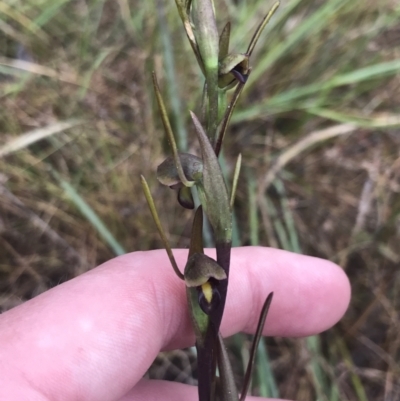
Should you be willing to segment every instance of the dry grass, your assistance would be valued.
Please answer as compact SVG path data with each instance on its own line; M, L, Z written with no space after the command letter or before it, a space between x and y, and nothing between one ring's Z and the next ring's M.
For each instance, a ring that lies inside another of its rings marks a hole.
M259 369L272 367L273 375L265 382L255 381L261 393L302 400L400 400L400 274L400 136L399 121L400 87L399 6L397 1L286 0L268 28L264 40L252 62L255 67L227 138L224 156L226 174L232 173L237 152L242 152L245 171L238 186L235 244L257 244L270 245L331 259L343 266L352 281L353 299L346 317L332 330L309 340L267 339L270 363L265 352L260 354ZM126 0L112 1L48 0L0 2L0 94L2 105L0 112L0 307L5 310L122 252L161 247L160 240L150 223L150 215L140 189L139 174L144 173L149 179L164 225L176 246L187 246L187 238L181 236L191 215L177 207L173 194L151 180L154 171L167 152L151 89L151 70L156 69L164 90L169 91L171 114L176 128L191 148L193 135L187 135L188 108L196 109L199 104L201 81L181 29L173 2ZM227 0L223 3L232 19L235 35L233 48L244 49L250 31L269 6L261 1L236 2ZM245 344L239 336L232 346L243 351ZM165 8L166 14L156 12L156 4ZM170 29L166 33L163 17Z

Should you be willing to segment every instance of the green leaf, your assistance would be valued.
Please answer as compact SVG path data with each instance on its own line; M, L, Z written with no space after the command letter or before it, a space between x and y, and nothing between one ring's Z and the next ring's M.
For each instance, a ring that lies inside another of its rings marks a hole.
M167 237L162 227L151 193L146 180L145 180L144 176L141 176L141 182L143 190L151 212L152 216L164 245L172 266L176 274L180 279L184 278L183 274L180 271L173 255L172 250Z
M235 167L233 180L232 185L231 195L230 200L230 207L233 208L237 187L240 171L241 168L242 156L243 155L239 154L237 160Z
M231 99L231 101L219 125L217 133L217 138L215 146L215 152L218 158L222 146L223 140L225 135L235 107L244 87L244 83L239 82ZM248 75L251 71L250 67Z
M224 27L221 33L219 40L219 60L221 60L228 55L229 49L230 40L231 24L229 20Z
M178 12L182 21L188 38L193 51L195 55L199 65L204 73L204 68L195 37L190 20L189 16L189 12L191 4L191 0L175 0L178 10Z
M273 295L272 291L267 297L264 303L263 307L261 311L259 320L250 353L250 357L246 371L245 375L243 388L241 394L240 401L244 401L246 397L250 384L252 372L254 367L254 363L257 349L262 335L262 333L268 313L272 301Z
M192 119L194 123L202 154L203 164L203 176L202 183L197 185L200 199L206 214L214 231L216 242L231 242L232 230L232 216L229 198L227 190L219 163L216 155L200 123L195 114L191 112Z
M189 257L196 253L204 253L203 240L203 209L201 205L196 210L193 222L189 250Z
M194 185L194 181L190 181L186 178L179 156L178 150L169 120L167 112L165 106L157 80L156 74L153 71L153 83L155 92L161 115L162 120L167 137L172 151L175 164L180 180L185 186L190 187Z
M226 349L222 338L220 334L218 336L217 355L218 365L220 376L220 382L218 388L218 392L217 401L239 401L239 396L238 391L236 387L234 373L231 364L229 360L229 356Z
M246 53L247 53L249 57L250 57L253 51L262 32L267 24L270 20L273 15L278 8L280 4L279 0L278 2L274 3L274 4L271 9L261 22L257 28L251 40L248 48Z

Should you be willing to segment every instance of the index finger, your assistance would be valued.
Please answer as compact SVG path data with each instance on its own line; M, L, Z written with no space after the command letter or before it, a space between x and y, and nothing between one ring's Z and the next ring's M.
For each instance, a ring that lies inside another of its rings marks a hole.
M11 387L18 391L23 387L12 384L23 382L48 397L69 400L86 399L107 400L120 398L140 379L161 349L184 347L193 344L194 340L187 309L184 283L174 275L164 251L135 252L112 260L98 268L59 286L2 315L0 323L0 343L4 345L1 355L4 386L0 386L0 393ZM324 330L336 322L346 310L350 293L348 281L343 272L334 264L319 259L266 248L239 248L232 251L231 275L226 310L221 330L224 336L242 330L254 330L261 306L268 292L274 291L275 295L265 333L272 335L304 336ZM175 250L178 265L183 266L187 256L187 250Z

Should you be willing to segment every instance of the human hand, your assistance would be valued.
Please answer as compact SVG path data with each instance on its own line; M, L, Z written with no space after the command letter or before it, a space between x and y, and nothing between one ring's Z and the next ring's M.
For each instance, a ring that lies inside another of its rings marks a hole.
M175 275L164 250L128 254L109 261L99 267L48 291L0 316L0 400L15 401L85 400L106 401L156 401L197 400L196 387L177 383L141 379L159 351L187 347L195 343L186 303L185 286ZM261 307L267 295L273 290L274 297L263 334L273 336L307 336L326 330L339 320L347 308L350 297L350 286L347 278L339 267L328 261L278 250L258 247L232 248L232 260L227 302L221 328L223 337L241 331L254 332ZM179 267L185 265L187 250L174 250Z

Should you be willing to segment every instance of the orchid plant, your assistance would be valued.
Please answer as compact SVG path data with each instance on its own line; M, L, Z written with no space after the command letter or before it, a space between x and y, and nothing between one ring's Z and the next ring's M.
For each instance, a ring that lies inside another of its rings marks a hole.
M229 46L231 27L230 22L218 33L213 0L175 0L185 31L200 68L205 78L203 102L200 108L203 112L200 120L194 113L190 112L195 131L201 150L201 156L179 152L176 143L156 75L153 72L153 83L162 121L172 153L157 169L157 177L160 183L178 191L178 202L185 208L194 209L192 187L196 188L200 202L194 215L188 258L183 273L179 270L167 237L163 229L149 188L145 178L141 177L143 189L154 220L173 268L177 276L185 282L190 315L195 335L198 360L198 385L199 401L232 401L245 400L249 386L256 352L273 294L268 295L262 309L245 376L244 385L240 396L235 385L232 368L219 330L224 310L228 288L232 237L232 211L241 163L241 155L238 156L233 179L232 190L229 195L222 173L218 158L231 116L248 77L251 72L250 57L264 28L280 4L275 4L258 26L245 53L229 53ZM216 260L204 254L203 241L203 217L207 218L213 230L216 249ZM235 89L228 106L227 91Z

